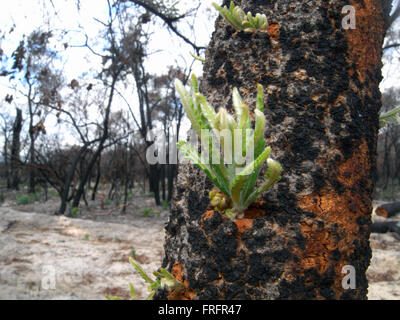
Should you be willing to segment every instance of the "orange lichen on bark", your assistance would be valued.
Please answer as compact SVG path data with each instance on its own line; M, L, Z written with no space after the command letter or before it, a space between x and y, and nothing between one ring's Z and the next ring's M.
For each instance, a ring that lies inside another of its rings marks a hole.
M214 216L214 212L213 210L209 210L204 213L206 214L204 214L200 224L201 229L204 230L204 224L205 220L212 218Z
M184 287L184 289L180 290L171 290L168 295L168 300L193 300L196 294L193 290L189 289L189 286L188 281L183 279L183 269L180 263L175 263L172 268L171 273L175 278L177 280L183 283Z
M354 154L355 155L339 166L339 173L337 178L340 182L348 187L355 185L361 178L367 177L370 167L369 158L368 153L369 153L367 144L365 140L364 140L360 147L358 152Z
M309 219L304 221L300 224L301 232L306 240L305 245L305 249L296 248L294 253L300 258L300 263L294 267L301 272L311 268L313 268L321 274L327 270L329 266L333 267L337 276L334 280L334 288L340 293L342 275L341 273L342 267L348 263L349 256L353 253L354 240L358 235L360 226L357 222L359 217L364 216L367 220L370 215L372 206L370 198L367 193L360 193L356 191L361 187L361 181L365 181L370 171L370 164L368 160L368 147L364 140L353 154L353 156L339 165L336 178L346 186L346 190L340 194L331 187L325 187L317 192L303 197L299 202L299 207L305 211L312 212L316 215L315 219ZM340 253L340 259L336 260L332 260L331 253L335 250ZM336 227L334 232L332 226Z
M255 219L264 215L265 213L265 211L264 210L259 208L254 208L253 207L246 209L244 212L244 218L247 219Z
M204 213L203 221L205 220L213 217L214 213L212 210L208 210L210 211L206 211L205 215Z
M279 36L279 32L280 26L278 23L270 23L268 27L267 31L271 39L277 41Z
M182 266L178 263L175 263L172 268L171 273L175 278L177 280L182 282L183 280L183 270Z
M381 64L382 49L384 30L383 12L382 9L381 1L375 0L364 0L362 5L359 1L350 0L350 4L355 8L356 16L356 24L355 29L349 29L345 30L346 37L348 42L348 50L350 61L354 61L359 78L363 82L368 71L372 73L376 70L377 66Z
M359 230L359 226L357 223L357 218L364 215L368 215L369 210L365 204L361 196L355 194L348 190L342 194L337 194L334 190L328 189L323 189L317 194L313 194L305 197L301 200L299 205L303 210L315 213L318 219L324 223L324 227L318 227L317 222L305 222L301 223L301 231L306 240L305 245L305 249L296 248L294 252L300 259L300 263L295 267L301 272L313 268L321 274L327 270L329 266L333 266L335 271L334 288L339 292L342 290L341 283L342 276L341 271L343 266L347 265L349 256L353 253L353 242L357 237ZM333 261L330 254L336 249L340 254L340 259ZM331 232L325 226L332 226L337 225L338 233Z
M249 208L244 211L243 216L242 218L237 218L235 222L238 228L238 231L240 234L243 233L249 229L253 226L254 219L261 217L265 214L265 210L263 209L262 208L262 200L260 199L255 202Z
M236 223L238 230L238 231L240 234L243 233L249 229L253 226L253 219L236 219L235 223Z

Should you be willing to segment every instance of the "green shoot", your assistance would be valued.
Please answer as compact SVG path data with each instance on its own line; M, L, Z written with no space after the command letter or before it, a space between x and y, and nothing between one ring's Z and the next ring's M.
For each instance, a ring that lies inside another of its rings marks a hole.
M153 275L158 279L154 280L148 275L146 273L136 260L131 257L130 256L129 260L132 265L139 274L144 281L149 284L149 289L150 293L147 298L147 300L151 300L159 289L176 290L181 290L184 288L183 284L179 281L175 279L173 275L163 268L160 268L160 272L154 271ZM130 289L132 297L136 295L135 291L132 285L130 283Z
M267 30L268 26L267 17L263 14L258 13L254 17L250 11L246 15L243 10L239 7L235 5L233 1L231 1L229 10L227 7L221 7L213 2L212 4L219 12L226 22L239 31L252 32L259 31L263 31Z
M386 113L380 115L379 118L379 127L382 128L383 128L390 124L400 124L400 115L399 117L400 111L400 106L393 109Z
M195 53L190 52L190 54L193 58L202 62L205 62L205 58L203 58L194 54Z
M263 193L271 188L280 178L282 167L278 162L269 158L271 148L265 145L264 135L266 122L264 114L263 94L264 90L261 84L257 86L257 101L254 113L254 129L252 129L249 108L243 101L236 87L232 94L233 108L235 112L235 118L225 109L220 107L217 114L204 96L199 93L196 76L192 75L191 92L188 92L179 80L174 81L186 113L192 124L193 128L200 138L202 149L206 151L199 154L196 148L184 141L178 141L178 147L187 159L204 171L221 193L216 191L210 193L210 203L216 210L229 213L235 217L241 217L245 209ZM257 188L256 183L265 161L268 165L268 170L264 180Z

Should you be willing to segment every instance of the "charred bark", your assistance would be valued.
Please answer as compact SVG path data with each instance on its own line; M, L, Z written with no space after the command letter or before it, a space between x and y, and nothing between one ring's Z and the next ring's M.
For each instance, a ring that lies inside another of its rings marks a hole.
M82 158L87 151L90 145L90 143L85 143L80 149L78 153L74 159L70 167L67 172L62 189L62 191L60 194L61 198L61 202L60 207L56 213L54 214L59 215L65 214L67 207L68 202L71 200L70 195L71 184L72 184L77 167Z
M97 167L97 171L95 184L92 193L91 200L94 201L96 200L96 196L100 180L101 176L101 155L98 160Z
M160 192L160 166L157 164L153 165L149 165L149 170L148 168L149 176L149 187L150 192L154 193L154 197L156 204L156 205L160 206L161 205Z
M160 173L161 177L160 178L161 182L162 200L165 201L166 201L166 180L165 182L166 174L166 167L167 165L163 164L160 169Z
M82 176L80 180L78 188L73 200L72 206L73 208L78 207L85 188L87 182L91 174L93 169L101 155L104 148L104 144L109 137L109 122L112 104L114 96L116 83L119 78L121 71L120 67L113 71L112 76L112 81L110 87L110 91L108 99L107 105L104 112L105 112L102 131L99 140L99 144L96 150L93 154L89 161L85 171Z
M4 131L4 142L3 149L4 169L4 173L6 181L6 185L7 189L11 189L11 181L9 160L9 138L7 134L7 128L5 128Z
M235 2L246 11L266 13L269 23L268 32L247 33L237 32L218 18L215 31L207 50L201 89L213 106L231 108L231 95L233 87L238 87L247 104L254 107L257 82L265 87L265 113L267 121L266 143L272 147L273 155L284 167L283 176L273 190L247 210L244 218L234 222L209 207L208 192L213 186L203 173L191 165L180 166L170 219L166 229L165 257L162 265L184 282L186 289L181 292L181 299L366 299L368 285L365 273L370 263L371 253L369 242L371 221L373 184L371 178L375 163L379 111L381 104L378 85L381 80L381 57L384 29L383 15L380 0L356 1L295 1L291 0L269 1L243 0ZM341 8L349 3L356 8L357 25L355 30L342 28ZM357 288L346 290L342 287L342 267L350 265L355 267ZM167 298L160 293L157 298Z
M175 164L169 164L168 167L168 197L167 201L169 204L172 200L173 191L174 187L174 182L176 178L177 170L177 165Z
M19 190L19 178L20 156L20 135L22 128L22 110L18 108L15 110L17 111L13 126L12 142L11 151L10 163L11 181L11 188L15 190Z

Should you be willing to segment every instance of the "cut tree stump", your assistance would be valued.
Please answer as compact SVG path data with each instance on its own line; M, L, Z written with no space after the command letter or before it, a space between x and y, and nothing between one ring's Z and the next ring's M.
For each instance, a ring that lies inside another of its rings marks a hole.
M375 210L376 214L381 216L387 218L394 216L398 213L400 212L400 202L394 202L392 203L387 203L380 206Z

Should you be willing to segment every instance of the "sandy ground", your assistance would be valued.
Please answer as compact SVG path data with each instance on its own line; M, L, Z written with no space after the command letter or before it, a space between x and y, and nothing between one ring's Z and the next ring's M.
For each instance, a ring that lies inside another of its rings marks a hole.
M48 209L45 214L34 213L29 206L19 207L6 202L0 209L0 299L104 299L106 294L129 298L129 282L134 285L139 298L145 298L147 294L146 286L128 262L129 256L133 254L147 272L152 272L160 266L162 259L164 234L163 227L168 218L168 212L164 211L159 214L146 217L134 210L128 210L124 216L117 213L96 217L81 213L84 219L75 219L51 215L52 209ZM372 234L371 241L373 256L368 273L370 284L369 299L400 299L400 240L392 234ZM384 219L374 215L374 220ZM52 206L48 204L42 204L47 208ZM394 218L399 221L400 217Z
M368 298L371 300L400 300L400 237L396 234L391 233L381 234L377 234L373 233L370 238L372 253L371 264L367 272L367 276L369 281L369 293ZM400 213L395 217L386 219L373 213L373 221L395 221L400 225ZM375 204L375 209L377 205L383 203L381 202Z
M155 216L134 215L127 213L126 215L97 217L95 221L84 219L75 219L51 215L17 211L4 204L0 209L0 299L105 299L105 294L126 298L130 298L129 283L133 284L137 292L138 298L145 298L148 292L143 282L128 261L130 255L134 255L148 273L157 270L162 261L164 233L163 227L167 217L167 211ZM101 219L118 221L119 223L97 221Z

